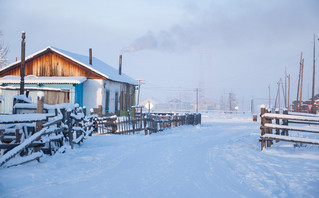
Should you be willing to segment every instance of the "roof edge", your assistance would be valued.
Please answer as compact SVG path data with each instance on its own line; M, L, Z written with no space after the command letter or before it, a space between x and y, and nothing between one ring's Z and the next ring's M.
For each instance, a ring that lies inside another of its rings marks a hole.
M100 72L85 64L84 63L77 60L61 52L53 47L49 46L48 48L57 53L77 63L87 68L88 69L89 69L100 75L105 77L105 78L109 79L110 78L106 75Z
M26 61L32 58L37 55L42 53L49 49L53 49L49 46L32 54L26 57L25 60ZM0 69L0 72L9 68L19 63L21 63L21 59L19 60L14 62Z
M25 58L25 61L27 61L44 52L48 50L50 50L72 61L94 72L104 77L108 80L115 82L124 83L136 86L140 85L138 82L133 84L131 83L119 81L112 79L107 75L103 73L98 71L90 66L67 55L60 51L54 47L50 46L47 46L47 47L34 53L30 55ZM21 63L21 60L18 60L0 69L0 72L4 71L11 67L20 63Z

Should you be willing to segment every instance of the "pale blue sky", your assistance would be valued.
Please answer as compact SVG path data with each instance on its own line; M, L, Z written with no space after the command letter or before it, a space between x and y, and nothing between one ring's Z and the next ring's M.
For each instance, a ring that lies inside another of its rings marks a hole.
M285 66L292 77L292 93L291 98L295 99L296 86L300 52L304 51L305 61L305 83L304 95L308 96L308 88L311 84L313 33L319 34L318 18L319 1L313 0L300 1L296 0L272 0L266 1L248 0L238 1L234 0L218 1L199 0L159 1L139 0L135 1L121 0L117 1L69 0L44 1L40 0L0 0L0 28L3 34L2 38L11 50L8 57L12 62L16 56L20 59L21 30L26 31L27 55L50 45L62 49L82 54L88 54L88 48L93 48L93 55L111 65L118 68L118 55L124 47L137 46L141 50L123 54L123 71L134 78L147 80L142 94L143 98L152 97L156 100L164 100L176 97L192 100L195 96L194 92L177 90L191 90L204 82L205 91L207 95L217 101L226 93L232 90L236 95L240 104L244 100L248 102L251 97L260 98L268 98L268 85L271 85L275 98L276 84L280 77L284 79L284 72ZM200 73L199 68L206 68ZM317 78L319 83L319 74Z

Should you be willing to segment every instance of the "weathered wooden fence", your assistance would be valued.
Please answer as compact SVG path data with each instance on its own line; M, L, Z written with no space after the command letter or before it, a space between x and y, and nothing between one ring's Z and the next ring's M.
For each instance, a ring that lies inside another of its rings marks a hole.
M279 114L279 112L273 113L268 112L266 108L262 107L260 117L261 115L261 134L260 138L261 144L261 151L265 146L270 147L275 139L276 142L280 141L284 141L298 143L312 144L319 145L319 139L315 139L305 138L299 137L289 136L289 131L294 131L306 133L319 133L319 129L317 125L319 124L319 116L312 114L307 114L289 113L286 111L283 112L283 114ZM272 123L274 119L275 123ZM276 132L273 134L273 130ZM292 124L294 125L289 125L289 123Z
M201 114L185 114L181 115L173 114L150 114L147 113L143 114L136 114L133 116L127 115L129 116L121 117L114 116L108 117L101 117L97 118L97 123L98 133L103 134L111 133L116 134L125 134L139 132L144 131L145 135L158 132L168 128L175 127L183 125L194 125L201 124Z
M69 143L73 149L73 144L80 144L86 137L91 135L95 130L95 121L96 115L86 115L84 110L80 107L68 104L63 104L61 105L55 105L55 114L46 113L44 114L34 114L36 113L26 114L0 115L0 166L12 166L28 162L33 160L37 160L45 154L49 154L51 155L59 150L63 150L66 143Z
M93 132L97 132L101 134L113 133L114 134L124 134L144 131L146 135L164 130L168 128L184 125L194 125L201 124L201 114L185 114L181 115L173 114L143 114L140 106L140 112L133 111L133 116L128 111L128 116L122 117L113 116L109 117L97 117L92 110L90 115L86 115L86 108L83 109L77 105L68 104L50 105L40 105L42 101L38 99L38 103L21 102L14 105L14 113L20 113L27 112L27 114L0 115L0 166L8 167L25 163L34 160L39 160L45 154L51 155L58 151L64 152L65 144L69 144L73 150L74 144L80 144L86 137L91 136Z

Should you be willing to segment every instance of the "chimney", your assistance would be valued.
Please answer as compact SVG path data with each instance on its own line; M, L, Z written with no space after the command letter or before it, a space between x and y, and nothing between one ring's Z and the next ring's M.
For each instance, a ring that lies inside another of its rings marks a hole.
M121 75L122 71L122 55L120 55L119 58L119 75Z
M92 65L92 48L89 48L89 64Z

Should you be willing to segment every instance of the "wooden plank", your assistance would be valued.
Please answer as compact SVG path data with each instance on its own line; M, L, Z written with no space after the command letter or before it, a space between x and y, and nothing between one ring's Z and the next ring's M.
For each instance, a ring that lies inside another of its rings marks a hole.
M73 140L73 143L78 144L84 137L84 136L82 133L80 136Z
M112 129L100 126L98 126L98 128L106 130L111 132L112 130Z
M294 112L288 112L289 115L295 115L302 116L315 117L319 117L319 115L317 114L308 113Z
M295 131L306 132L315 133L319 133L319 129L317 128L303 127L299 127L283 125L269 124L267 123L263 126L261 126L261 129L268 129L266 128L279 129Z
M22 150L26 148L35 141L43 135L45 131L45 129L42 129L42 130L34 134L30 137L27 139L22 143L8 152L2 156L0 158L0 167L12 158L17 154L21 152Z
M61 122L63 117L62 115L58 115L57 117L56 115L56 119L50 121L43 124L43 127L48 127L52 125L57 124Z
M312 122L298 121L288 121L290 120L287 121L289 125L289 123L295 124L299 124L314 125L319 125L319 122Z
M294 115L278 114L270 113L266 113L262 115L262 118L278 119L289 120L307 121L315 122L319 122L319 117L312 117L302 116Z
M30 123L38 121L45 121L48 119L46 118L53 115L51 114L40 114L35 113L33 114L28 114L28 116L25 116L25 114L20 114L4 115L0 115L0 124L7 124L24 123Z
M43 152L39 151L41 152L37 152L33 153L30 155L23 157L19 157L16 159L14 159L7 164L6 165L5 167L10 167L19 165L30 162L34 160L37 160L43 156Z
M0 144L0 149L12 149L17 146L21 144L17 143L13 143L11 144ZM38 143L32 143L26 148L33 147L42 147L46 144L45 143L41 143L37 142Z
M274 140L290 142L300 143L311 144L319 145L319 139L302 138L298 137L283 136L279 135L270 134L266 134L266 135L260 137L260 139L265 140Z

